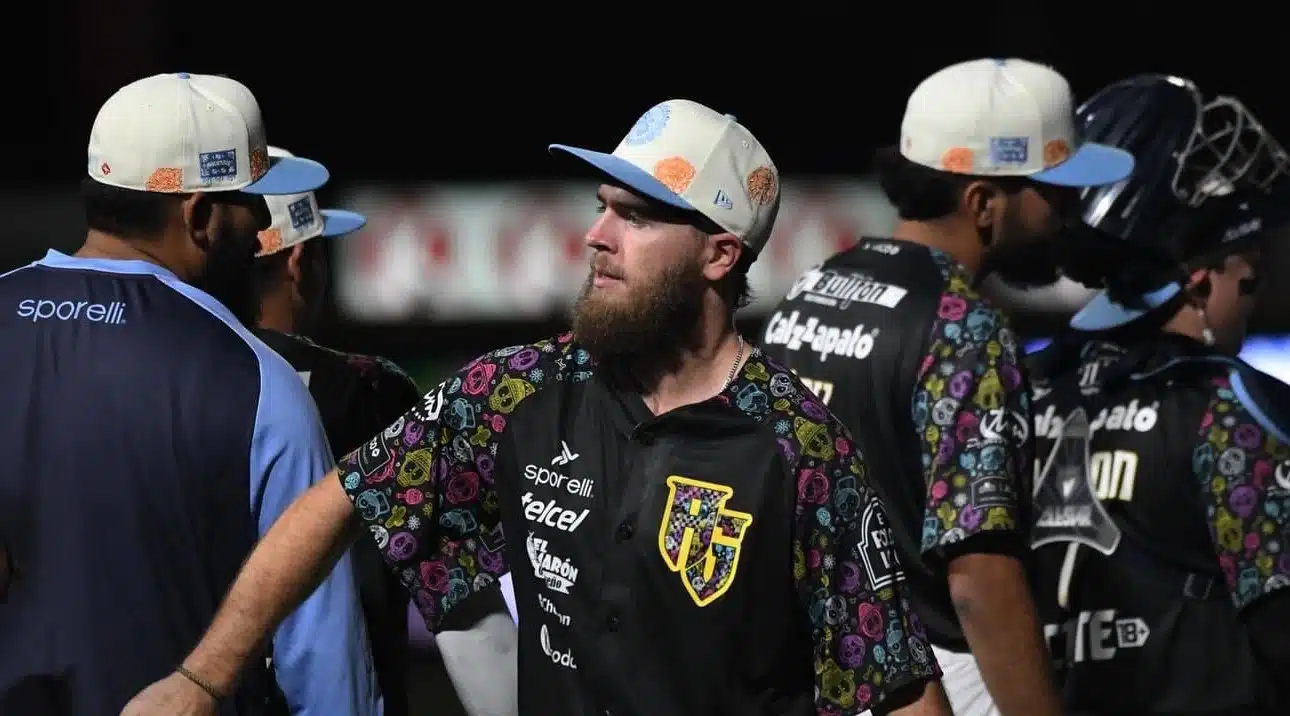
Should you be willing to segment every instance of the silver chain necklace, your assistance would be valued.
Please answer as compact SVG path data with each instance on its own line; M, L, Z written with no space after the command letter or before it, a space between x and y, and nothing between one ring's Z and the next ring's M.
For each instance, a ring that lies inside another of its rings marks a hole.
M743 357L744 349L745 344L741 334L737 334L737 338L738 348L736 356L730 370L726 381L722 388L722 392L729 388L735 379Z

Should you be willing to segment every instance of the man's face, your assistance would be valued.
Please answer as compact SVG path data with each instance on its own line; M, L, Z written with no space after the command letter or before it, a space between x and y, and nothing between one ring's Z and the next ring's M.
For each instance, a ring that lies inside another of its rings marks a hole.
M1207 272L1211 288L1204 305L1206 321L1216 338L1218 348L1232 354L1238 353L1248 331L1249 322L1255 310L1258 279L1257 269L1262 254L1256 249L1229 256L1224 261L1223 270Z
M996 199L1002 202L989 229L991 241L986 250L981 272L981 278L996 271L1003 281L1018 288L1045 286L1058 281L1056 243L1063 227L1078 211L1078 189L1040 185L1028 185L1019 191L1011 193L1000 192Z
M709 284L703 273L702 256L706 235L671 212L624 189L603 184L598 193L601 215L585 238L593 252L590 271L574 309L573 322L575 337L598 359L627 357L676 349L692 335L702 313L704 293Z
M259 246L258 231L268 227L270 220L267 207L261 197L237 192L222 192L205 195L213 204L207 216L206 233L208 239L201 273L192 283L219 301L244 323L252 324L257 314L254 292L251 281L251 267Z

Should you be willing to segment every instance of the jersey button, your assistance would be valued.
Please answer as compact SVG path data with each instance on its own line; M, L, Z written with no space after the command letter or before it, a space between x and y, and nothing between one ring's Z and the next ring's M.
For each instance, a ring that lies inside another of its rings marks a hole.
M611 614L606 618L606 626L609 631L613 632L617 631L620 625L620 620L618 616Z
M634 525L630 520L622 522L618 527L616 536L618 541L621 542L631 539L634 534Z

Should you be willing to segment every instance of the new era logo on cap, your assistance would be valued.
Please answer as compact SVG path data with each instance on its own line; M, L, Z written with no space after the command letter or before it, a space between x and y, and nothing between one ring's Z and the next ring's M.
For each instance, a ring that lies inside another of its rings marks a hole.
M311 191L297 194L266 195L264 199L270 211L271 223L269 228L259 232L260 248L256 256L264 256L278 252L319 236L333 237L347 234L360 230L367 222L363 215L349 211L319 208L315 194ZM294 158L286 149L271 146L267 148L270 157L276 160Z
M656 105L640 117L611 154L554 143L549 149L566 152L583 160L611 178L645 196L678 208L698 212L739 238L752 250L759 252L768 240L778 211L780 196L780 177L770 157L757 139L731 115L723 115L699 103L675 98Z
M132 82L114 93L100 109L91 131L88 149L88 174L99 183L140 191L172 193L238 191L269 195L309 192L325 184L329 174L323 165L301 158L270 159L258 103L248 88L233 79L220 76L179 73L155 75Z
M1067 187L1092 187L1116 183L1128 177L1133 171L1134 157L1120 149L1080 141L1075 130L1074 105L1068 81L1053 69L1020 59L982 59L957 64L941 70L924 80L910 96L902 124L900 151L910 161L942 171L981 176L1015 176Z

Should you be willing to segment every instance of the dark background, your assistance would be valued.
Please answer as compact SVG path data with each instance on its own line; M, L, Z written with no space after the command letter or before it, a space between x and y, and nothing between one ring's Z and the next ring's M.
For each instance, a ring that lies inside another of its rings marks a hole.
M976 7L922 3L850 3L850 9L787 11L783 5L595 4L558 18L548 5L459 4L180 3L168 0L70 0L6 6L8 40L1 49L7 129L0 161L0 272L37 258L49 247L75 251L84 235L74 190L85 169L87 136L97 108L116 88L150 73L183 71L228 74L250 86L261 102L271 141L328 164L334 181L319 194L325 206L349 185L382 181L392 192L414 194L432 182L559 178L573 175L545 153L547 143L564 142L611 149L643 110L662 100L682 96L736 115L762 139L785 177L859 177L867 173L872 149L896 141L906 96L921 79L943 66L971 58L1017 56L1052 64L1068 77L1080 99L1118 78L1142 72L1166 72L1191 78L1208 94L1238 95L1275 134L1290 142L1285 24L1253 15L1249 3L1168 4L995 2ZM560 321L437 323L374 326L347 322L333 314L318 338L339 348L388 355L412 368L423 384L485 349L540 337L560 328ZM1290 312L1273 276L1255 329L1270 332L1290 331ZM454 714L441 673L431 668L413 683L430 714ZM1066 317L1018 313L1019 326L1032 335L1044 335ZM1273 257L1280 273L1290 268L1285 252ZM747 319L744 328L755 336L757 319Z
M1283 33L1279 26L1211 3L1191 10L1148 4L995 3L973 10L926 4L854 5L855 10L788 13L776 6L589 6L566 17L524 17L528 6L446 7L432 4L304 5L193 6L159 0L80 0L31 9L35 22L11 24L6 69L10 138L0 179L0 207L6 219L0 246L0 270L29 261L51 246L73 251L82 237L73 190L84 170L86 138L97 108L116 88L141 76L164 71L223 73L247 83L260 99L272 142L329 164L334 181L319 194L324 203L355 182L382 181L394 191L414 192L429 182L552 178L570 174L570 166L551 159L544 147L555 140L611 149L642 110L663 99L684 96L737 115L768 147L785 177L857 177L867 173L872 149L896 140L905 98L920 79L946 64L981 56L1019 56L1052 64L1069 78L1079 98L1120 77L1141 72L1167 72L1193 78L1207 94L1236 94L1279 136L1290 137ZM503 343L535 338L558 328L559 320L506 325L487 321L371 327L332 318L319 337L338 346L418 361L441 354L454 360ZM1256 330L1290 331L1290 307L1276 296L1264 300ZM1018 324L1032 336L1047 333L1065 317L1022 314Z

